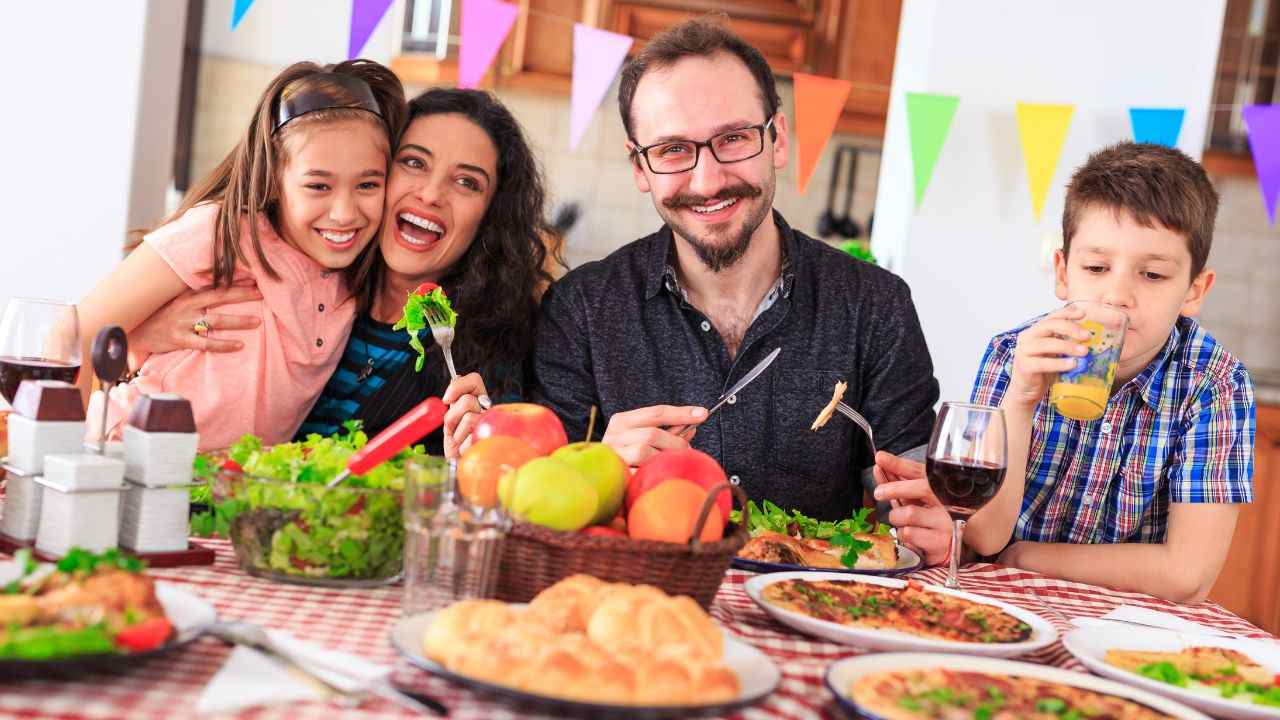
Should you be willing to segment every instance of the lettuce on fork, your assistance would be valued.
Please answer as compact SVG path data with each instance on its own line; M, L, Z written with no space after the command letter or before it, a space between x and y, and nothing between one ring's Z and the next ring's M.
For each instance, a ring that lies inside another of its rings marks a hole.
M420 372L423 368L425 360L425 348L419 338L419 333L429 327L427 316L428 311L432 311L438 316L444 318L450 327L456 326L457 316L442 288L434 283L425 282L408 294L401 319L393 326L393 330L405 329L410 337L410 345L418 354L415 364L415 371Z

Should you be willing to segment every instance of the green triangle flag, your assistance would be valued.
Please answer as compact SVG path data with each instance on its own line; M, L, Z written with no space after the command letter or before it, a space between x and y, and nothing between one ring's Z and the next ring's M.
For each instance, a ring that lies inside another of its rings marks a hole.
M907 92L907 112L914 177L915 205L919 207L934 170L938 157L947 137L959 100L957 96Z

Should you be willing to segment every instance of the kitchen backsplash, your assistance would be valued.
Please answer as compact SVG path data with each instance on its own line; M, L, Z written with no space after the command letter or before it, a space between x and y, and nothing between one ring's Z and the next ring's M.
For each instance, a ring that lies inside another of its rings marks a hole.
M661 224L649 196L637 191L624 150L625 139L617 109L616 92L611 92L600 107L577 150L569 151L569 98L524 92L505 91L497 93L523 126L542 163L550 192L552 209L562 202L577 201L584 212L566 241L565 256L571 267L603 256L626 243L655 231ZM205 55L201 61L193 153L193 179L213 168L236 141L257 97L279 68ZM849 142L875 148L876 142L837 135L828 146L804 195L795 191L794 150L789 164L778 176L775 205L793 226L812 234L826 206L831 160L838 143ZM874 204L879 155L865 152L859 159L853 215L864 230ZM793 119L790 83L782 83L779 89L789 119ZM837 193L837 209L843 209L843 181ZM409 87L410 97L423 89Z

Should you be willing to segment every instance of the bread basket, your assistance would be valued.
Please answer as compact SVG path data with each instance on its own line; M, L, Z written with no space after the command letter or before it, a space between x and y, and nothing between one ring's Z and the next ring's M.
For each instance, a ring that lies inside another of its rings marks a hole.
M724 483L713 488L706 497L696 522L692 540L687 544L559 531L520 521L516 521L504 541L497 590L498 598L508 602L527 602L544 589L564 578L579 573L591 575L605 581L653 585L672 595L689 595L705 609L709 607L733 558L749 539L745 493L736 486ZM719 494L726 491L731 493L743 513L742 522L726 527L728 534L721 540L704 544L698 538Z

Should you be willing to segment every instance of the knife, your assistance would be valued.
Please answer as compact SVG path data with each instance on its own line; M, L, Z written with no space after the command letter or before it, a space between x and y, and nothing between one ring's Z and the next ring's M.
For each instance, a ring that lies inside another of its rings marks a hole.
M777 347L771 352L719 398L717 402L709 409L703 421L704 422L733 396L734 396L762 374L772 363L781 352L781 348ZM669 430L682 438L685 434L696 426L692 425L687 425L677 430Z

